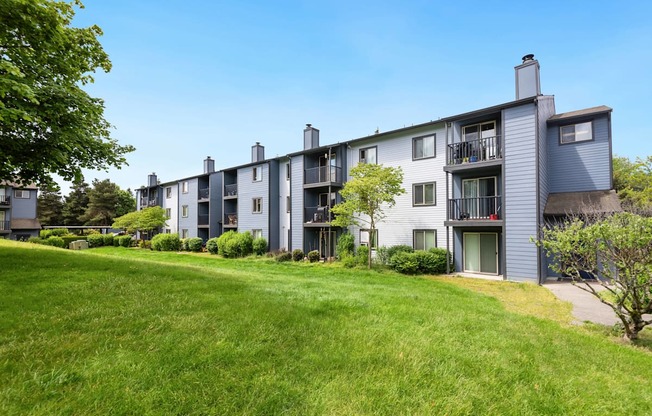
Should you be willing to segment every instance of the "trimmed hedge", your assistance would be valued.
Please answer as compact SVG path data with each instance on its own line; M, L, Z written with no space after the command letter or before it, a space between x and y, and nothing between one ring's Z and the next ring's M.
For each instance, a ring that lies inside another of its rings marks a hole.
M207 251L211 254L218 254L218 238L210 238L206 243L206 247Z
M40 230L39 234L40 238L45 239L46 239L52 236L57 236L59 237L70 234L69 230L66 228L58 228L56 229L48 229Z
M103 245L106 246L112 246L114 237L112 234L104 234L103 237Z
M262 237L257 237L259 238L254 239L252 243L252 245L253 253L259 256L263 255L267 252L268 244L266 239Z
M447 250L439 248L433 248L428 251L402 252L395 254L390 260L390 267L398 272L405 274L415 274L419 273L428 274L441 274L446 272L446 258Z
M87 239L90 248L94 248L103 246L104 244L104 236L101 234L89 234L86 239Z
M178 234L158 234L153 237L151 241L151 249L158 251L179 251L181 243Z
M219 254L227 258L231 258L244 257L253 253L253 238L250 232L245 232L239 233L232 231L222 234L218 239L218 249Z
M199 237L195 237L187 239L187 247L188 251L197 252L198 252L202 251L203 243L203 239Z
M315 250L311 250L307 255L308 259L310 263L318 262L319 261L321 256L320 255L319 251Z
M303 261L304 257L304 252L300 249L296 249L292 251L292 259L295 261Z
M49 245L54 247L63 248L65 247L65 244L64 239L58 236L51 236L46 240L48 244Z
M125 248L131 247L132 243L132 237L129 235L125 235L117 238L118 241L120 246L123 247L127 247Z
M291 252L282 252L276 256L275 259L278 262L282 262L291 261L293 257Z
M391 259L394 255L401 252L410 253L414 252L414 250L411 246L405 245L396 245L388 247L383 246L377 249L377 258L380 263L384 265L390 265Z

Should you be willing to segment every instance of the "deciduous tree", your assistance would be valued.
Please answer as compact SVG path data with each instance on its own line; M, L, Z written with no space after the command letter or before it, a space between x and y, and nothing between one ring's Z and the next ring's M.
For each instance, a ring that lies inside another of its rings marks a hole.
M614 157L613 162L613 185L618 194L624 208L631 211L652 213L652 155L645 158L637 158L633 161L626 157Z
M165 209L159 206L155 206L128 213L118 218L116 218L112 225L113 228L123 229L130 233L134 233L138 231L147 233L165 226L168 218L165 213Z

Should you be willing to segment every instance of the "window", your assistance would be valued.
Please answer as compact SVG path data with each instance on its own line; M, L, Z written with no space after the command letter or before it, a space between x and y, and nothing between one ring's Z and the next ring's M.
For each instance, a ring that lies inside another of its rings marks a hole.
M286 180L290 180L290 165L288 162L286 165Z
M166 208L166 209L165 213L166 217L171 218L171 208Z
M370 230L363 229L361 230L360 231L360 244L365 246L369 246L369 238ZM374 233L374 238L371 247L372 250L377 248L378 246L378 235L379 233L377 229L376 229Z
M182 229L181 238L188 238L189 233L188 230L189 229Z
M253 181L255 182L262 181L262 167L254 167L253 170Z
M415 250L428 250L437 246L436 241L436 230L414 230L413 235L413 246Z
M182 208L182 217L187 218L189 215L189 209L188 205L183 205Z
M252 212L255 213L262 213L262 198L253 198L253 203Z
M592 122L586 122L582 123L560 127L560 142L563 144L576 142L593 140L592 129Z
M413 138L413 160L419 159L430 158L435 157L435 135L430 135L421 137Z
M329 193L321 193L319 194L318 205L320 207L332 207L336 205L336 193L331 191L330 196L330 203L329 200Z
M261 229L256 229L252 230L252 235L254 239L258 238L262 238L263 237Z
M360 149L359 162L362 163L377 164L377 147L369 147L371 148Z
M166 190L166 197L167 199L171 198L172 194L172 189L171 187L167 187Z
M188 181L184 181L183 183L182 181L182 193L188 193L189 189L189 186Z
M435 192L435 181L430 183L416 184L413 185L413 206L428 205L436 205Z
M171 233L171 229L167 228L166 227L165 232L166 234L170 234Z
M286 199L287 213L291 212L291 197L289 196L287 196Z
M14 197L17 199L29 199L30 197L30 191L28 190L15 190L14 193Z

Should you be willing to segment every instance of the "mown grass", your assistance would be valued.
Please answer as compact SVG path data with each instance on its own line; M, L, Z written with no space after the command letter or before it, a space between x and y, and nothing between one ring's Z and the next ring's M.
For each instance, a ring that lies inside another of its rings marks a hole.
M549 320L507 310L499 300L438 278L407 278L393 273L344 269L336 266L283 264L264 260L228 260L207 256L108 248L78 252L0 241L0 414L16 414L416 414L649 414L652 410L652 354Z

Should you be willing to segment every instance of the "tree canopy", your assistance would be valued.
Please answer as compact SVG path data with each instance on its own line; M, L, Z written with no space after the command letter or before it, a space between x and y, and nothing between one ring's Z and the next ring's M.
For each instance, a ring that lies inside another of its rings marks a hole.
M110 137L110 124L104 119L104 100L89 96L81 87L94 81L92 74L98 69L107 72L111 69L111 63L97 38L103 33L98 26L79 28L70 26L77 6L83 8L82 3L77 0L72 3L53 0L0 0L0 95L0 178L7 181L37 183L41 185L52 183L52 174L57 174L66 180L80 180L82 168L97 169L119 168L126 163L125 155L135 149L130 145L123 146Z
M626 157L614 157L613 162L613 185L618 194L624 208L636 211L652 212L652 155L645 158L637 158L633 161Z
M333 225L345 227L355 225L369 230L369 239L370 243L374 240L376 232L376 225L385 219L385 209L395 206L395 197L407 192L402 188L403 174L401 168L387 167L375 164L360 163L351 169L350 174L351 179L345 183L340 193L344 201L334 206L331 211L335 216L332 222ZM371 250L369 250L368 259L368 267L371 267Z
M93 188L88 191L88 205L84 213L79 218L86 225L110 225L116 217L135 210L136 206L135 200L129 191L121 190L118 185L112 182L108 179L100 180L95 179L92 184Z
M113 228L123 229L130 233L135 233L136 231L149 232L157 229L166 225L168 218L165 213L165 209L159 206L155 206L128 213L118 218L116 218L112 225Z
M37 216L41 225L63 225L63 199L59 190L54 188L46 188L41 190L40 191L37 203Z

